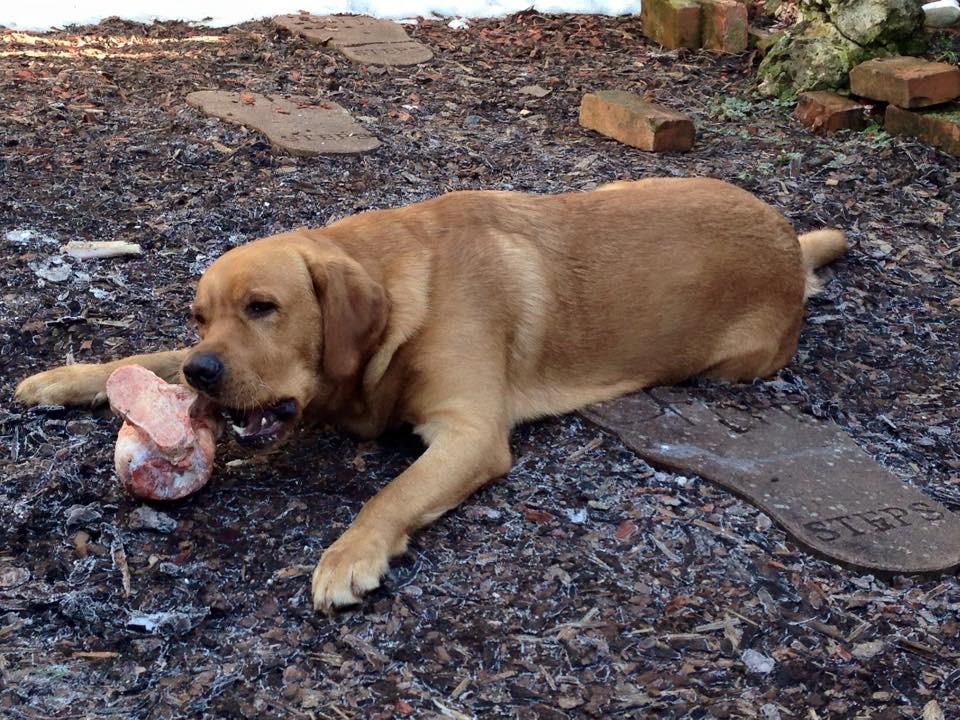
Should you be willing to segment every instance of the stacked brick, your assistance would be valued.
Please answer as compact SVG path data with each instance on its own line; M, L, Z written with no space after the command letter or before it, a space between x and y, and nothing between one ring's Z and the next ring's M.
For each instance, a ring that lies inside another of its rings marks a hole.
M960 156L960 103L955 102L960 95L960 68L950 64L934 62L912 57L876 58L855 67L850 73L850 92L865 98L888 103L884 117L884 127L890 133L917 137L955 155Z
M740 53L748 48L748 21L746 4L737 0L644 0L641 5L641 21L644 34L669 49L690 48L703 48L722 53Z
M954 155L960 155L960 103L955 102L960 95L960 69L950 64L934 62L919 58L904 56L869 60L853 68L849 74L851 95L886 104L884 127L890 133L918 137ZM843 129L863 129L866 108L861 102L830 92L816 91L800 93L795 116L799 121L816 132L824 134Z

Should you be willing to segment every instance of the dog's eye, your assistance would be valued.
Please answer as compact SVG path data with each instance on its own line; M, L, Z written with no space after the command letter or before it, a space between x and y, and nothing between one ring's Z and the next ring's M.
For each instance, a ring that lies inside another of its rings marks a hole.
M278 308L277 304L270 301L255 300L249 302L246 308L247 315L254 318L258 318L266 316L275 312Z

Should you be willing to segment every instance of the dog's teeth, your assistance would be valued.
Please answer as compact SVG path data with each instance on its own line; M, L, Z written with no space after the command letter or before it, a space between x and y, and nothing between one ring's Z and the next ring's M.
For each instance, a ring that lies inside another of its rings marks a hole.
M267 426L268 425L268 421L266 417L264 415L261 420L260 427L263 428Z
M234 432L238 435L243 435L245 430L244 426L239 425L235 424L232 424L232 428Z

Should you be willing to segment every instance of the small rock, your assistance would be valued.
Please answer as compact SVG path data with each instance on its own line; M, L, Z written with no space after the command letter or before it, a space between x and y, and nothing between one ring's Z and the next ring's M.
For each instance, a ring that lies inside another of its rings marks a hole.
M158 633L165 636L176 636L186 634L200 623L207 615L209 611L204 609L185 612L156 612L152 613L138 612L130 612L126 622L127 627L141 630L148 633Z
M859 643L854 646L852 650L852 654L859 659L865 660L870 659L883 652L885 646L882 641L867 641L869 642Z
M522 86L518 92L522 94L529 95L538 98L542 98L550 94L552 90L544 88L538 85Z
M284 684L298 683L302 681L306 676L303 670L297 665L290 665L285 668L282 674L282 680Z
M922 6L925 18L925 25L928 27L948 27L957 23L960 19L960 4L955 0L937 0L934 2L927 3Z
M760 674L768 674L773 671L776 663L774 659L752 649L747 649L741 654L741 659L749 672Z
M474 126L480 123L482 119L480 116L471 114L467 116L464 120L463 124L466 126Z
M23 584L29 580L31 576L30 571L24 568L14 566L0 569L0 589L6 589L16 587Z
M402 588L401 592L408 596L416 598L422 596L423 592L422 588L416 585L407 585Z
M764 720L781 720L781 715L778 706L772 703L766 703L760 707L760 717Z
M96 504L91 504L87 505L76 505L72 506L67 510L66 523L67 527L82 525L88 526L100 520L102 516L100 509Z
M67 423L66 429L71 435L83 437L91 434L95 429L96 425L92 421L82 420L74 420Z
M164 513L156 511L149 507L144 505L137 508L127 517L127 527L133 530L146 529L153 530L167 534L172 533L177 528L177 521L168 515Z
M936 700L930 700L925 705L923 709L922 716L923 720L945 720L945 715L939 704Z
M163 574L173 577L177 577L183 574L183 568L179 565L175 563L167 561L158 563L157 567L158 571Z

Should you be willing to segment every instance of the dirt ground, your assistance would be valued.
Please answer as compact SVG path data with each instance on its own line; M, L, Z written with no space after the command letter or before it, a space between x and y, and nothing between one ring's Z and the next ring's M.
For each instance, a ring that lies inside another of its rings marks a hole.
M700 480L654 471L614 439L574 416L534 423L514 433L515 468L423 533L363 607L328 619L310 611L308 585L311 567L368 496L417 456L418 443L401 433L367 445L338 434L299 433L281 453L253 458L224 445L213 482L193 498L153 508L169 516L144 529L142 505L121 492L111 470L116 419L63 408L23 409L11 401L17 379L64 360L88 361L191 342L187 313L193 283L213 257L239 242L304 224L317 225L366 208L393 206L461 188L500 188L546 192L591 188L602 181L658 175L710 175L734 181L777 206L802 230L833 224L848 230L853 250L832 271L826 294L813 301L795 361L774 378L744 386L691 385L690 393L752 411L778 403L836 421L878 461L955 511L960 511L960 337L959 161L917 142L888 136L876 127L857 135L814 137L791 120L789 106L752 95L753 58L664 51L641 36L637 18L554 17L527 13L454 31L438 20L409 28L437 57L421 68L364 68L256 22L217 31L172 23L146 26L117 22L41 36L0 34L0 356L0 716L7 718L357 718L390 717L934 718L955 716L960 706L960 584L956 577L877 577L839 567L802 551L755 508ZM337 101L384 142L366 156L299 159L274 153L258 134L199 115L182 100L188 91L211 88L303 94ZM698 124L697 148L686 156L645 154L578 128L577 107L584 91L626 88L688 113ZM142 259L60 261L58 244L74 239L128 240L144 246ZM956 58L956 36L942 36L938 48ZM550 91L540 99L522 90L530 85Z

